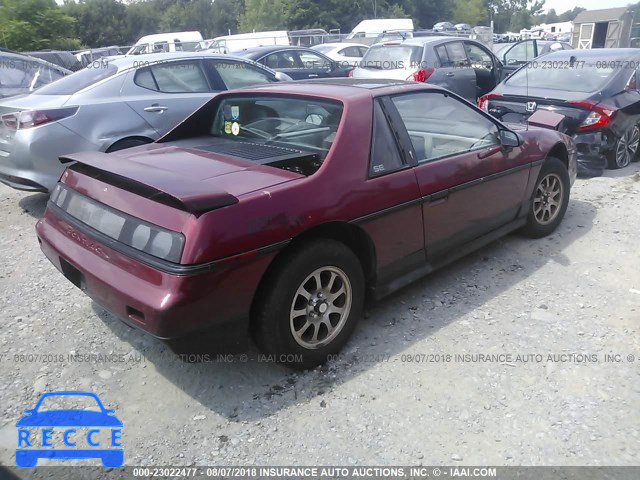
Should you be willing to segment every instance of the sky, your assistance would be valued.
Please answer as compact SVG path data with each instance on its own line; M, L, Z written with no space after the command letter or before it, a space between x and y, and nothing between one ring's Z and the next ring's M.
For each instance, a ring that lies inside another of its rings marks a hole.
M549 9L554 8L558 14L572 9L577 6L590 10L609 8L622 7L635 2L628 0L609 0L605 2L601 0L545 0L545 9Z

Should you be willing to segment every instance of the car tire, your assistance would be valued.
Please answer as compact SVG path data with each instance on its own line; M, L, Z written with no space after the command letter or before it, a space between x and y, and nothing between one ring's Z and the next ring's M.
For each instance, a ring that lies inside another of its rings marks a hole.
M106 153L109 153L130 148L137 146L143 145L153 142L149 139L137 138L126 138L118 141L111 145L106 151Z
M619 169L627 167L632 161L636 161L638 156L638 148L640 144L640 125L635 125L630 128L617 140L614 148L607 157L608 169Z
M548 157L542 167L534 188L526 223L522 230L523 234L531 238L539 238L549 235L556 229L563 219L568 205L570 193L570 178L565 164L560 160L554 157Z
M274 360L294 368L305 369L314 367L326 361L328 356L339 352L352 333L362 313L365 293L365 281L362 267L358 258L348 247L338 241L327 239L318 239L298 246L279 261L267 278L254 309L254 337L261 350Z

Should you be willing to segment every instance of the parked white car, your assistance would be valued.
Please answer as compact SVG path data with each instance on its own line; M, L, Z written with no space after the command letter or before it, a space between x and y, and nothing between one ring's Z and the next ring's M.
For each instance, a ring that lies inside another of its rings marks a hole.
M325 55L343 66L357 66L369 48L367 45L356 43L326 43L313 46L311 48Z
M214 38L207 48L208 52L224 54L257 47L277 45L290 46L289 36L287 31L266 31L260 32L222 36Z
M131 49L127 53L127 55L133 55L167 52L195 51L199 48L200 44L203 40L201 33L197 31L187 31L185 32L174 32L149 35L141 37Z

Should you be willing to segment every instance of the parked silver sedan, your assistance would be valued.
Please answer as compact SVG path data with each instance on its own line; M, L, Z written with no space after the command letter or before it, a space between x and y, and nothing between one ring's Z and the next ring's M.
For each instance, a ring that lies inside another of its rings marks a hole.
M151 142L161 137L219 91L290 79L252 61L202 52L178 52L118 58L94 62L89 67L36 90L33 94L0 101L0 182L21 190L48 192L55 186L64 168L58 160L58 156L81 151L111 152Z

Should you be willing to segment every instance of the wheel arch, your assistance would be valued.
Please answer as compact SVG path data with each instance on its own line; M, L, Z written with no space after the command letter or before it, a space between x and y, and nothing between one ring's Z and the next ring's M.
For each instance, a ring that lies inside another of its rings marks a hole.
M569 169L569 156L568 151L565 144L561 142L558 142L552 147L547 156L548 157L554 157L558 159Z
M356 255L360 262L365 277L366 287L370 286L375 281L376 269L376 253L374 243L366 231L358 226L347 222L335 221L315 226L297 236L283 249L277 254L263 275L254 294L250 312L250 325L255 317L254 310L260 302L266 284L271 281L285 258L293 250L299 248L310 241L324 238L334 240L344 244Z
M110 143L105 150L106 153L113 152L112 148L119 143L131 140L140 141L147 143L152 143L154 140L148 137L140 135L135 135L131 136L127 136L119 139Z

